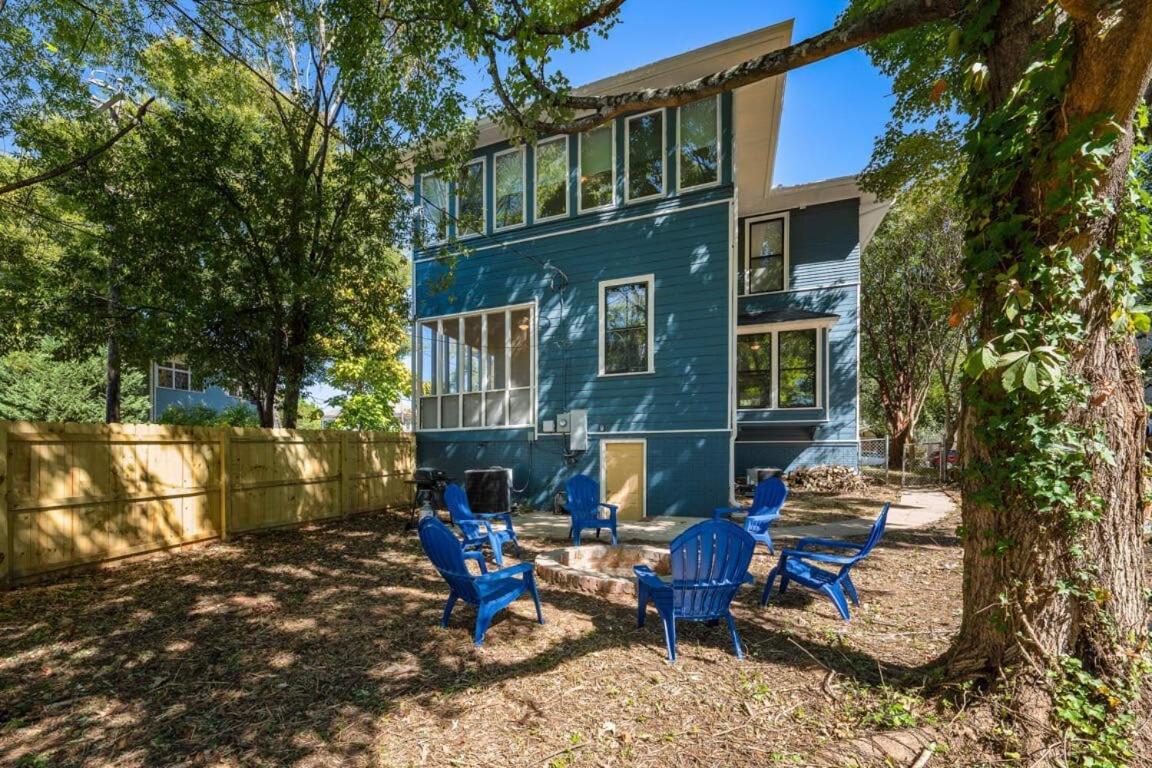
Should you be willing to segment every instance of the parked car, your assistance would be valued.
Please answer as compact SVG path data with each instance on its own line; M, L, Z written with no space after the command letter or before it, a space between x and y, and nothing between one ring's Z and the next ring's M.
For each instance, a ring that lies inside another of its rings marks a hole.
M928 458L930 466L934 468L939 468L940 462L941 451L938 450L931 453ZM950 466L958 464L958 451L954 449L948 451L947 456L947 464Z

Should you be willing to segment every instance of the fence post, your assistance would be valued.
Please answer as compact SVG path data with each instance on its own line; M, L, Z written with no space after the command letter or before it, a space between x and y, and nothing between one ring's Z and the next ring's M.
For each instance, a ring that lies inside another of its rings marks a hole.
M890 438L887 434L884 439L884 479L885 485L888 485L890 481Z
M350 433L343 429L340 433L340 476L339 491L340 497L339 501L341 518L346 518L351 512L352 501L351 494L353 481L350 470L351 464L351 458Z
M8 459L8 422L0 421L0 588L7 588L11 586L12 559L13 555L12 536L12 529L7 501L8 490L10 486Z
M220 478L219 482L220 498L220 539L226 542L229 538L229 509L231 498L230 463L231 443L231 429L224 426L221 430L220 443Z

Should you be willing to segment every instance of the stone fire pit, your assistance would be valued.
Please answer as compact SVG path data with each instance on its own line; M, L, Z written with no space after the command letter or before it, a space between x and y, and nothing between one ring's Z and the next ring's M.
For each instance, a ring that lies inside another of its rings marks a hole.
M670 574L669 552L655 547L640 545L623 545L616 548L602 543L554 550L536 557L535 569L538 579L563 587L599 595L635 595L637 586L632 566L646 564L662 577Z

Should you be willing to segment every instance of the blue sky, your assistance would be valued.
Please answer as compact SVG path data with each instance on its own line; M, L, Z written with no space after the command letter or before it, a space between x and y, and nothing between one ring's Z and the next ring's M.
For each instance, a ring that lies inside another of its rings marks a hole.
M877 71L864 54L855 50L789 73L787 78L775 183L786 185L857 173L867 164L875 137L883 128L893 103L890 82ZM618 23L605 39L594 39L591 51L557 56L556 65L575 84L587 82L791 18L795 19L794 42L828 29L846 6L846 0L626 0Z

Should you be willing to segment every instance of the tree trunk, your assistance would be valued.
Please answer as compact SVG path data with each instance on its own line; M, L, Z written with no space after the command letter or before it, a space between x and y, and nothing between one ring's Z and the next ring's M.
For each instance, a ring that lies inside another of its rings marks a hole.
M890 469L902 471L907 446L912 436L913 425L911 421L906 419L900 419L895 425L889 424L889 442L888 465Z
M289 330L284 361L284 394L282 408L283 427L296 429L301 397L307 373L307 349L309 341L311 323L308 316L308 306L302 302L294 302L289 317Z
M948 665L955 675L982 675L1003 685L1017 722L1026 765L1063 765L1054 743L1071 728L1053 705L1061 674L1071 663L1111 685L1130 676L1147 635L1147 606L1143 591L1141 476L1145 413L1142 382L1133 337L1115 338L1112 313L1117 303L1116 283L1104 279L1096 250L1115 241L1117 216L1113 209L1070 221L1068 210L1052 201L1072 173L1038 152L1026 156L1014 188L1004 191L993 214L1007 211L1025 222L1041 253L1054 261L1061 255L1045 248L1065 247L1083 267L1083 287L1045 277L1017 249L1005 248L994 271L1018 266L1020 275L1034 275L1035 302L1041 308L1068 306L1082 314L1084 335L1078 342L1059 338L1067 377L1081 377L1090 391L1063 412L1043 411L1044 397L1002 387L1001 380L987 375L966 383L960 420L964 545L964 614ZM1072 70L1061 97L1037 123L1058 142L1095 115L1111 114L1128 129L1152 67L1152 10L1145 1L1123 3L1112 25L1095 3L1068 1L1064 8L1091 7L1076 23L1067 48ZM1050 15L1040 22L1044 0L1003 0L994 23L995 39L987 53L990 101L981 119L1007 105L1040 43L1053 40L1063 17ZM1057 433L1060 428L1076 435L1098 436L1107 449L1085 449L1083 462L1089 472L1068 472L1045 486L1034 478L1054 470L1037 461L1033 478L1025 471L1004 471L1034 447L1012 435ZM981 343L1004 336L1004 296L970 264L970 283L981 287L978 326ZM1132 145L1130 130L1104 169L1096 171L1095 199L1123 200ZM970 201L989 189L976 166L966 182ZM976 211L967 240L976 248L988 222ZM1075 502L1051 501L1063 485L1072 490ZM1030 432L1029 419L1046 419L1048 432ZM1107 702L1105 724L1121 714Z

